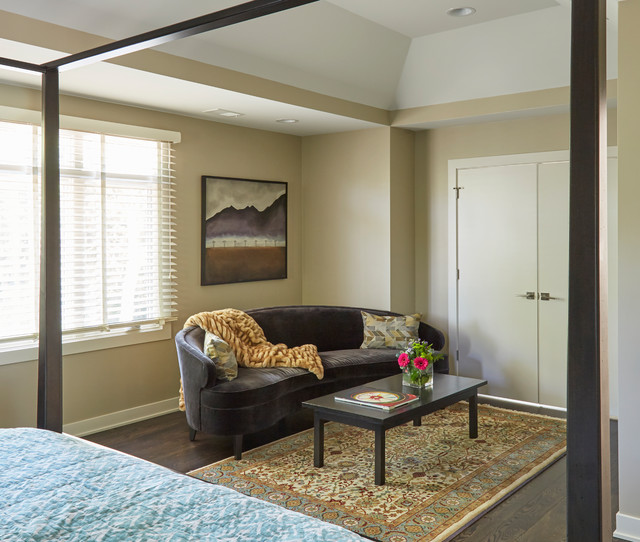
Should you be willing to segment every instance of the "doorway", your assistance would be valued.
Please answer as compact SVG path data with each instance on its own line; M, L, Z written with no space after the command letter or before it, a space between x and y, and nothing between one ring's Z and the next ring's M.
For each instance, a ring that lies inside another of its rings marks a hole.
M566 408L568 274L569 153L563 151L492 157L449 161L450 205L449 308L451 316L449 332L450 356L459 375L486 379L490 383L479 391L487 395L561 408ZM610 362L612 387L616 388L617 354L616 344L617 320L614 316L610 323ZM610 210L617 203L617 165L616 150L612 148L609 159ZM617 273L610 269L610 314L617 314ZM617 224L609 224L609 244L613 257L617 251ZM612 411L617 413L617 389L611 389ZM610 212L614 220L618 213ZM613 266L617 260L610 256Z

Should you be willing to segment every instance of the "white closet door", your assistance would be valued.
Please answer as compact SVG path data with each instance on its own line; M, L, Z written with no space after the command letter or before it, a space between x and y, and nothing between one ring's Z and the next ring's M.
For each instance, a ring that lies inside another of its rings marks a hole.
M539 403L559 407L566 407L567 369L568 299L569 209L569 162L539 164L538 184L538 273L539 295L538 307L539 313Z
M488 380L488 387L480 389L482 393L526 401L538 402L537 321L536 295L537 291L537 165L526 164L458 170L458 267L460 275L458 285L458 371L460 375L482 378Z

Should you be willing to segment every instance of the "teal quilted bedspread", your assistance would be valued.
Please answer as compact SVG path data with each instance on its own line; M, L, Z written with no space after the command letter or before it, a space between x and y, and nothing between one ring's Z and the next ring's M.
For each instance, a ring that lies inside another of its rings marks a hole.
M0 429L0 541L176 541L210 541L229 542L252 541L306 542L323 541L349 542L365 540L354 533L266 502L242 495L232 490L200 481L133 457L66 435L30 428Z

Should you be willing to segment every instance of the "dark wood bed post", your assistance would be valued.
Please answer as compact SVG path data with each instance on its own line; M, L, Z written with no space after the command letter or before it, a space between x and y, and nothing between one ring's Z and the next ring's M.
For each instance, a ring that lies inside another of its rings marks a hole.
M57 68L50 68L45 71L42 77L42 136L43 140L42 163L42 176L40 286L38 379L37 427L62 432L62 353L61 330L61 262L60 239L60 178L59 155L59 74Z
M606 186L607 145L606 138L606 0L572 0L571 74L570 221L568 362L567 509L567 533L569 542L596 541L611 541L611 521L607 334L606 321L607 316Z

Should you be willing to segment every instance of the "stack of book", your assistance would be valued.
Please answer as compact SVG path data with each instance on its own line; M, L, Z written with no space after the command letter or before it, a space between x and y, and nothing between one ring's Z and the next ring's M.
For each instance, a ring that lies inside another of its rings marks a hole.
M398 407L419 400L418 396L412 394L377 390L373 389L363 389L357 391L335 396L335 400L341 402L354 404L386 410L391 410Z

